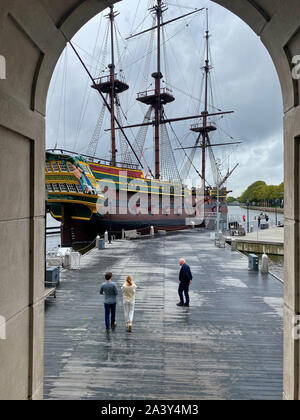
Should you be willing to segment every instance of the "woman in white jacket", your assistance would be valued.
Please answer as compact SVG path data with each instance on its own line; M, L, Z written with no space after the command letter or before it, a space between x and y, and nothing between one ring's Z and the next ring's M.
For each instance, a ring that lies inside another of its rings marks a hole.
M126 281L121 288L123 296L124 311L125 315L126 327L130 333L132 330L133 317L134 315L135 301L136 289L137 287L130 276L126 277Z

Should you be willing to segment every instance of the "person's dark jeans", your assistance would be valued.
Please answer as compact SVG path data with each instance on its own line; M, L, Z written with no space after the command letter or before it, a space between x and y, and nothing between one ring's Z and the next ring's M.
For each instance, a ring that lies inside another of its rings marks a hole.
M186 304L189 304L190 301L189 296L189 284L185 284L181 282L179 285L178 292L180 299L180 301L183 305L184 304L184 300L183 293L184 293L186 301Z
M114 304L104 304L105 308L105 319L106 329L108 330L115 324L116 308L116 303Z

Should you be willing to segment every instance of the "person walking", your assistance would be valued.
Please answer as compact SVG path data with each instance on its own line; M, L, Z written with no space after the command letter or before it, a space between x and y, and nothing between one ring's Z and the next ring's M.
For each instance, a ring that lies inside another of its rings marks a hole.
M180 298L180 302L176 304L178 305L176 306L184 306L189 307L190 300L189 297L189 288L192 283L193 276L192 275L190 267L186 264L184 259L181 258L179 261L179 266L180 264L181 268L179 275L179 284L178 293ZM184 300L183 293L184 293L186 301L184 304Z
M118 294L117 284L112 281L112 277L113 277L112 273L106 273L105 278L106 281L103 283L100 289L100 294L104 296L105 318L106 332L109 333L111 328L113 330L116 328L117 324L115 320L116 316L116 304L117 302L116 298Z
M258 227L260 227L261 223L261 216L258 216Z
M132 326L134 313L135 303L136 289L137 287L130 276L127 276L126 280L122 287L121 288L123 296L124 311L125 317L126 327L130 333L132 330Z

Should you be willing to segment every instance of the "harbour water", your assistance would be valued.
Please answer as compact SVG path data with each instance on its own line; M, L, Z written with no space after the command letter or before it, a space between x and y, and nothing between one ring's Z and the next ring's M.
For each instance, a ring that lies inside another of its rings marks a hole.
M244 208L237 206L228 206L228 216L229 222L234 221L241 222L239 223L243 224L243 216L245 216L247 221L247 215L249 212L249 222L251 226L252 224L254 228L256 228L258 223L257 220L258 217L261 212L256 210L248 210ZM269 215L269 222L270 226L276 226L276 218L277 218L277 222L281 222L284 223L284 215L281 213L277 213L276 217L276 213L272 212L262 212L262 213L267 215L268 217Z
M229 221L237 221L244 225L246 229L247 224L247 209L237 206L229 206L228 209ZM269 270L275 275L281 279L283 279L284 263L284 257L282 256L269 255ZM254 231L258 229L258 225L257 218L261 212L249 209L249 225L254 227ZM276 227L276 213L272 212L262 212L269 216L269 223L270 227ZM284 214L280 213L277 213L277 222L284 224ZM246 215L246 223L243 222L243 215ZM260 261L262 256L259 255Z

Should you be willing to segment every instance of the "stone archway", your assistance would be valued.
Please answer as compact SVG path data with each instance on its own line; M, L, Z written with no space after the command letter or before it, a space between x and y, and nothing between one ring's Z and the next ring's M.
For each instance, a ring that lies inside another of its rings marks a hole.
M108 0L21 0L2 0L0 8L0 63L6 65L6 80L0 80L0 190L1 194L0 215L0 288L0 315L5 318L7 339L0 342L1 377L0 382L0 399L42 399L43 387L43 322L44 245L40 239L44 233L44 183L45 111L47 92L54 67L65 45L64 33L69 39L91 18L110 4ZM300 213L299 190L300 124L299 81L292 79L292 57L300 54L300 5L298 0L291 0L284 2L269 0L212 0L228 9L243 19L260 37L272 57L281 82L285 114L285 216L286 220L285 297L285 336L284 395L285 399L299 399L299 341L293 339L293 317L299 314L299 225ZM1 68L0 77L5 74Z

